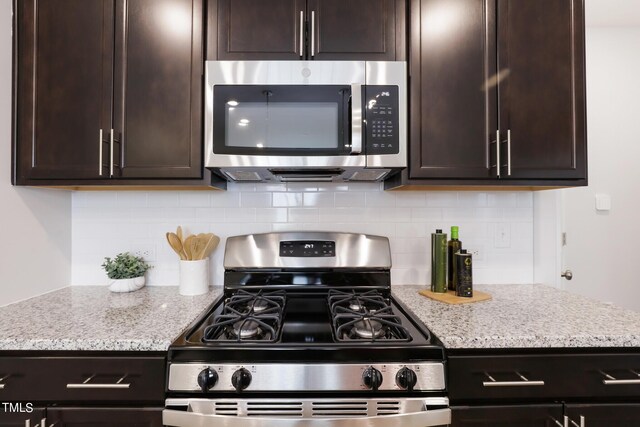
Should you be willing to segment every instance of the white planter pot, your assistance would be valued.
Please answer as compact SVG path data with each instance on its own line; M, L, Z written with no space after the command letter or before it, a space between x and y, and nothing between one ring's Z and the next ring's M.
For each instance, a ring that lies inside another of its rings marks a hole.
M136 291L144 287L145 283L145 276L140 277L127 279L112 279L109 284L109 290L112 292L120 292L118 293L127 292L131 292Z

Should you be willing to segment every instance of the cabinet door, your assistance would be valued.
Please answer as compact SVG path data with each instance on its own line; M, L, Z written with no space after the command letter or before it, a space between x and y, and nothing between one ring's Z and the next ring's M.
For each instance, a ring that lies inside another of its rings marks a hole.
M636 426L640 425L640 404L569 404L565 405L565 412L570 421L570 425L586 426L591 427L623 427Z
M29 179L83 179L108 177L100 161L100 153L106 154L108 145L99 139L101 128L106 142L111 127L112 93L114 0L34 0L17 2L17 81L15 97L17 101L16 152L17 183Z
M396 34L404 33L405 5L404 0L308 0L309 39L308 58L322 60L372 60L391 61L404 58L402 52L396 52ZM401 55L398 59L397 53Z
M410 63L412 78L410 84L410 178L435 178L486 179L496 176L494 152L497 126L497 99L494 81L496 72L495 55L495 0L412 0L411 6Z
M202 90L203 56L202 30L203 22L203 0L116 0L116 41L114 126L117 141L116 148L117 176L124 178L200 178L202 174Z
M498 65L501 73L508 73L499 86L502 163L503 177L518 179L552 179L556 178L577 179L586 178L585 82L584 77L584 23L583 0L498 0L498 36L499 46ZM510 131L510 144L506 139Z
M452 420L451 427L553 427L562 426L563 414L563 408L561 404L552 404L548 405L525 405L503 406L458 406L452 407Z
M20 404L18 403L8 403L2 402L2 407L0 407L0 427L16 427L35 426L40 424L45 417L45 408L35 408L31 407L31 412L26 412L28 409L25 403Z
M306 18L306 0L209 0L209 14L217 13L217 28L208 27L208 42L217 44L217 58L208 55L208 59L231 60L297 60L303 58L305 53L305 43L304 22Z
M82 427L105 426L150 427L162 427L162 408L47 408L47 424L57 427Z

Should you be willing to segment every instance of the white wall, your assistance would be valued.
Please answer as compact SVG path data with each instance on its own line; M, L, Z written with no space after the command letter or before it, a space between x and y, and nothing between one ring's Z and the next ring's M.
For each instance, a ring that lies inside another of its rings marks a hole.
M68 285L70 281L71 231L71 195L60 191L12 187L10 183L11 179L11 62L12 43L11 34L11 0L0 0L0 200L2 204L0 211L0 227L3 243L0 247L0 306Z
M392 279L393 284L428 284L430 279L430 233L439 227L449 231L450 225L459 225L464 247L481 251L474 259L475 283L531 283L533 279L533 197L531 192L383 192L380 184L344 184L230 185L229 192L81 192L73 194L73 264L72 281L74 285L105 284L106 279L100 267L103 258L120 252L151 248L155 253L154 267L147 278L152 285L176 285L178 278L178 259L166 243L165 234L180 225L195 233L212 231L224 238L213 257L213 283L222 284L222 262L224 239L230 235L287 230L319 230L369 233L388 236L391 240L393 262ZM505 229L508 235L503 240L497 231Z
M589 28L587 32L587 85L590 186L586 188L564 191L564 220L568 238L565 257L567 267L573 270L575 280L563 284L567 289L640 311L640 283L637 272L638 266L637 244L640 240L640 222L638 218L640 205L640 26L632 27ZM612 207L610 212L598 212L595 208L595 194L606 194L611 197ZM634 6L640 11L640 2Z

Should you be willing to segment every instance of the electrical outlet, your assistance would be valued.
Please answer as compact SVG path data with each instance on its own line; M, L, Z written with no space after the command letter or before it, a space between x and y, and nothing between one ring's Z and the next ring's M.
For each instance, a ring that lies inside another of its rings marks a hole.
M131 251L132 254L136 256L141 257L147 262L152 262L156 260L156 249L155 245L151 244L141 244L137 245L134 245Z
M506 223L497 223L496 227L494 239L494 243L496 248L509 248L511 245L510 239L510 235L511 229L510 224Z

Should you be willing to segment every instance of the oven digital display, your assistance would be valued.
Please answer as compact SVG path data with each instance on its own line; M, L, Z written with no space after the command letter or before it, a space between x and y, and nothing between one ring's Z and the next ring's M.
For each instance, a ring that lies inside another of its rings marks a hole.
M280 257L335 257L335 241L280 241Z

